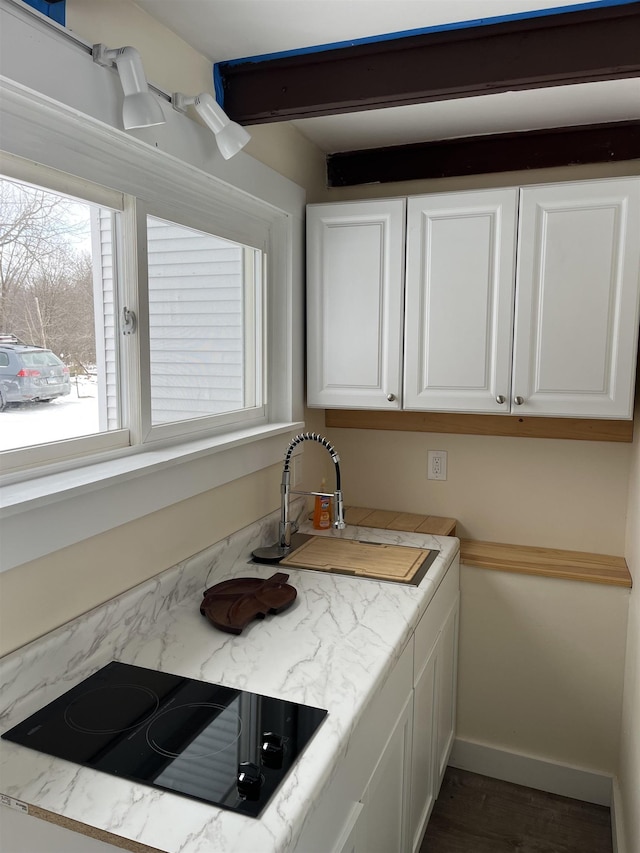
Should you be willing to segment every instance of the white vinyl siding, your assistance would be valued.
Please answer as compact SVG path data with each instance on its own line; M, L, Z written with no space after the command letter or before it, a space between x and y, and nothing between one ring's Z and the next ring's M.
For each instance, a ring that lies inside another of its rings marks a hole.
M244 371L243 314L244 288L243 247L213 236L150 217L147 219L152 422L156 424L238 410L244 406L243 375Z
M149 216L147 234L148 247L149 309L152 415L153 424L158 424L239 410L256 402L245 398L245 251L242 246ZM94 286L104 334L104 364L106 379L106 402L101 401L101 418L106 410L108 428L117 428L117 372L114 315L115 298L113 253L115 240L110 211L102 210L99 215L98 230L93 234L99 245L99 261L94 270Z
M114 217L110 210L93 208L92 213L92 237L94 272L94 306L96 337L96 352L98 375L105 379L99 383L99 418L101 431L119 428L118 379L116 344L116 304L115 259L114 255L116 242Z

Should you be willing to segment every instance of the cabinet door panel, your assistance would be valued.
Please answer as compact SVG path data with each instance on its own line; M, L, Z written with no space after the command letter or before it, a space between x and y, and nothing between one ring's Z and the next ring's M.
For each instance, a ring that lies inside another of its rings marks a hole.
M411 761L412 717L412 694L406 703L389 739L369 783L363 799L364 805L364 827L362 835L362 853L408 853L408 837L407 824L409 806L407 800L409 793L409 777Z
M431 652L414 688L414 720L411 773L411 800L410 823L412 846L414 853L418 852L435 800L435 778L436 762L434 758L436 750L435 722L436 718L436 695L437 659L435 646Z
M307 210L308 279L307 284L308 404L332 407L399 408L401 399L402 316L403 308L405 205L403 198L391 200L311 206Z
M457 678L459 603L459 594L455 605L451 610L443 627L438 642L437 661L437 732L435 779L435 796L438 796L455 736L456 716Z
M638 320L638 273L640 265L640 181L624 179L522 189L512 395L525 401L513 411L531 414L624 418L631 416Z
M517 189L409 198L407 252L404 407L408 409L497 412L508 411L511 359L515 265ZM501 395L505 401L499 404L496 398Z

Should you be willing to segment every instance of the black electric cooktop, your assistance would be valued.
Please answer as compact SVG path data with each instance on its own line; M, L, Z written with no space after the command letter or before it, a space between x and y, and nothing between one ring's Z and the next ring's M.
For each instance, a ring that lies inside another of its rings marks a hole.
M257 818L327 714L325 710L114 661L7 732L3 738L62 759L157 788L193 798Z

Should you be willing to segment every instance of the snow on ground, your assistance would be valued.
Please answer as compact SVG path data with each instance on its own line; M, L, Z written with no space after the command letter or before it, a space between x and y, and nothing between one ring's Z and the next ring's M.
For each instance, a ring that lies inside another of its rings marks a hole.
M77 382L72 378L71 394L54 400L48 403L28 403L9 407L0 412L0 451L40 444L94 433L98 431L98 410L97 385L94 379L79 377Z

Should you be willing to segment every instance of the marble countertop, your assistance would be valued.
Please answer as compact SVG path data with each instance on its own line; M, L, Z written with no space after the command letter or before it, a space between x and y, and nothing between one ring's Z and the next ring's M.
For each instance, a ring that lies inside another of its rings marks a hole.
M281 614L252 622L239 636L216 630L198 611L204 589L221 580L238 576L269 577L277 568L248 562L252 548L273 542L278 519L274 514L27 646L0 660L0 730L5 731L113 659L324 708L330 712L258 820L245 817L201 802L107 775L0 740L0 794L27 805L33 813L79 822L86 833L140 851L148 847L168 853L248 853L282 853L294 849L311 806L328 784L363 710L384 683L459 548L456 538L355 527L320 534L432 548L441 551L419 587L288 568L289 582L298 590L295 604Z

